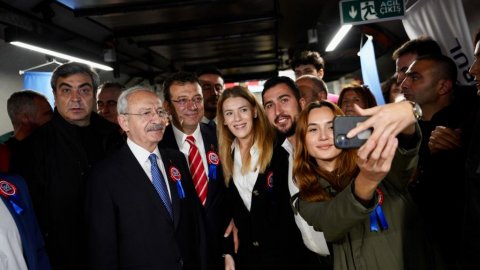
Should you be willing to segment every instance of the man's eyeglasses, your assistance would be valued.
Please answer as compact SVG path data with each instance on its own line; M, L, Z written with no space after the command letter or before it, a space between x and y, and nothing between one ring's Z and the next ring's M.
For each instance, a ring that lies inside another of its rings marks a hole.
M170 101L177 103L177 104L182 107L186 106L191 102L195 104L196 105L200 105L203 101L203 97L201 96L196 96L191 99L185 98L180 98L176 100L171 99L173 100Z
M165 119L169 117L169 113L166 111L162 109L157 109L159 110L152 110L139 113L121 113L124 115L131 115L140 116L142 119L143 120L147 121L152 119L156 116L158 116L161 118Z

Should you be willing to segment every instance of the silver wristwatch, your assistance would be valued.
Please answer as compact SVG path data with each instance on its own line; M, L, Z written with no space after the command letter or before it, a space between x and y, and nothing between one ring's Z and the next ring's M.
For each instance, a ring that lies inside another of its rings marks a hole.
M421 119L423 114L422 111L422 110L419 104L415 102L409 101L409 102L412 106L412 110L415 118L418 120L420 120Z

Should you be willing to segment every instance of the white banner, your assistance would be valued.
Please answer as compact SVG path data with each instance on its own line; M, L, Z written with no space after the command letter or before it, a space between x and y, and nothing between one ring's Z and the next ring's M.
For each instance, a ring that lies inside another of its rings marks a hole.
M462 2L461 0L419 0L406 11L403 24L410 39L414 39L420 36L430 36L439 43L444 53L456 62L458 70L458 81L462 84L473 84L473 77L467 72L473 61L473 47L465 14Z

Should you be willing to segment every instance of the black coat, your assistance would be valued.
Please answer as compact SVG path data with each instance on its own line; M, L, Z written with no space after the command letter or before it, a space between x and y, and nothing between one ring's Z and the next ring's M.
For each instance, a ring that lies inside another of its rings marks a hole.
M168 149L159 149L161 157L166 169L172 201L173 215L173 222L154 187L128 146L124 145L114 156L100 163L94 168L89 182L87 206L89 225L89 269L141 269L192 270L205 269L205 237L200 202L194 188L185 158L180 152ZM181 174L181 181L186 198L181 199L176 184L168 172L172 166L177 168Z
M38 129L29 137L20 143L16 151L12 156L12 170L18 172L24 177L28 184L35 211L46 243L47 250L53 269L86 269L86 248L84 218L85 185L88 173L92 165L99 160L106 157L108 153L119 147L123 140L118 131L118 127L92 112L90 123L89 127L80 127L69 123L62 118L59 113L55 110L52 120Z
M218 163L216 180L209 178L206 204L204 210L206 225L208 252L208 269L224 269L224 264L222 255L224 250L224 245L227 245L228 240L225 240L223 236L226 228L230 220L231 215L227 211L225 199L226 188L221 164ZM214 129L205 124L201 123L200 125L200 129L203 140L206 153L213 151L218 154L218 144L216 134ZM168 126L165 131L162 141L159 144L159 148L169 148L177 150L179 149L174 134L172 126ZM208 168L205 169L208 176Z
M270 269L308 269L312 265L319 265L315 261L316 259L312 252L307 249L303 243L302 237L294 219L294 215L290 203L290 194L288 188L288 153L280 146L276 146L271 161L265 172L259 174L254 186L250 212L246 207L232 179L228 189L229 204L237 227L239 231L240 245L238 253L235 259L237 269L259 270Z

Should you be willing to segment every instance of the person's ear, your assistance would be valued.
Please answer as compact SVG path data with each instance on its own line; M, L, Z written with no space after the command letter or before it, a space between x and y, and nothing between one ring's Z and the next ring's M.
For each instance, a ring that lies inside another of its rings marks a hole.
M118 123L122 129L123 130L126 132L130 131L129 130L128 126L128 122L127 115L122 114L118 114L117 119Z
M453 84L451 80L440 80L438 84L438 90L437 90L439 95L446 95L451 93L452 92Z
M171 110L172 110L172 109L169 102L165 100L163 103L163 106L166 111L171 115L173 114Z
M324 70L322 67L321 69L317 71L318 77L321 79L323 79L324 75Z
M320 91L318 94L318 100L327 100L328 98L328 94L326 92Z
M28 125L33 122L33 117L30 117L27 113L23 113L18 117L21 123L25 125Z
M306 105L306 100L304 98L300 98L300 100L299 101L301 110L302 110L306 107L307 103Z

